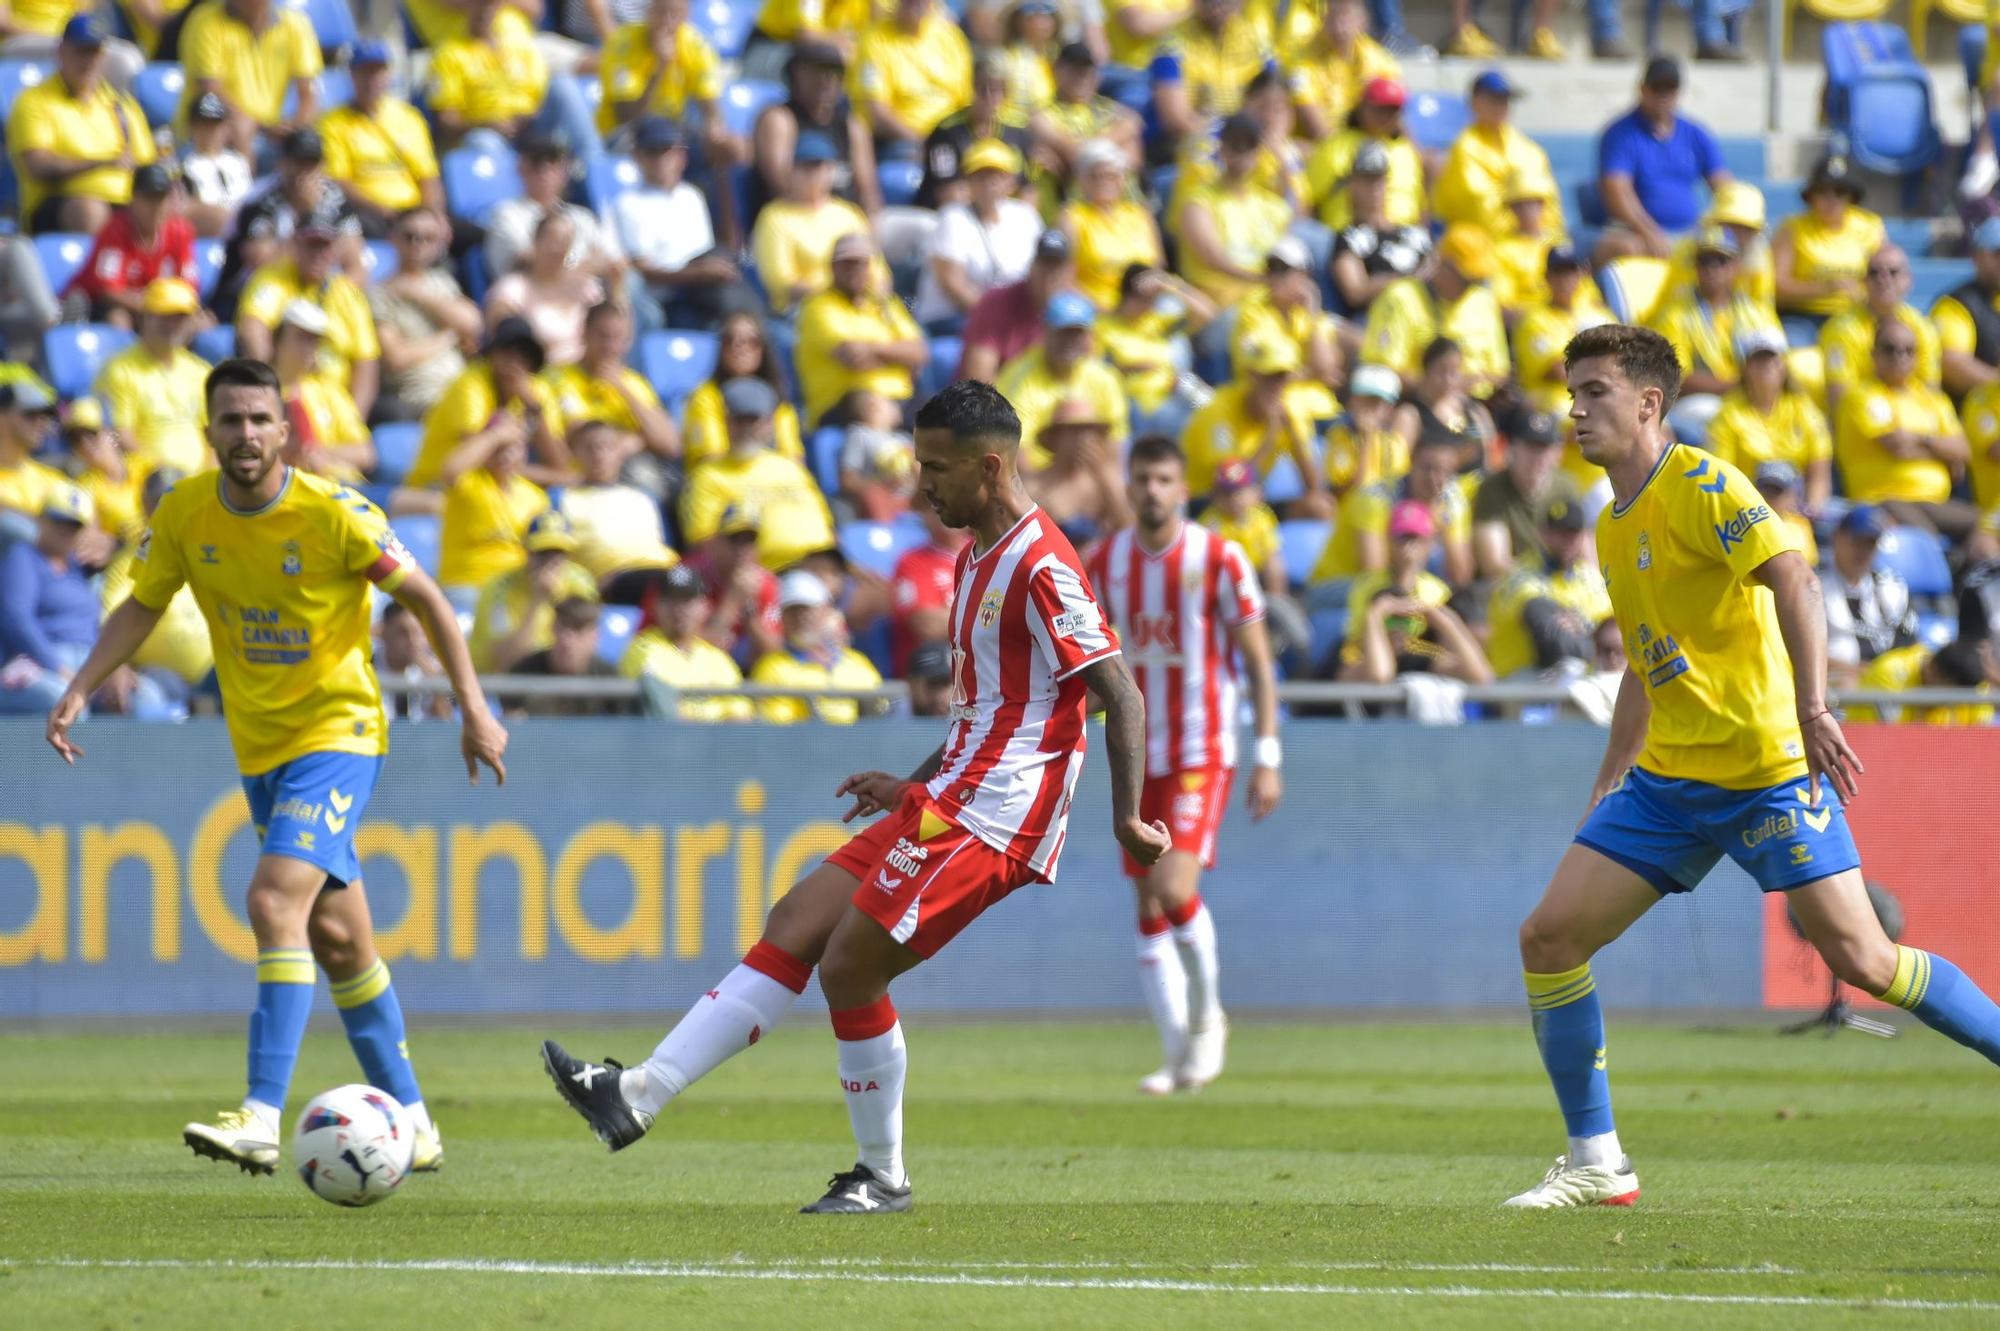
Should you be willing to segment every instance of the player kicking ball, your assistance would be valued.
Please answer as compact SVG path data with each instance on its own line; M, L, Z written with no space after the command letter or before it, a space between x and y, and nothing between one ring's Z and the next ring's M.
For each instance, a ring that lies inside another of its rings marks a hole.
M1862 768L1826 703L1824 610L1817 576L1747 477L1709 454L1671 441L1664 425L1683 375L1670 344L1650 330L1607 324L1580 334L1565 349L1572 417L1583 456L1607 469L1615 500L1599 517L1597 548L1629 659L1589 810L1541 901L1520 929L1520 949L1536 1038L1566 1123L1569 1148L1538 1185L1506 1202L1522 1209L1634 1204L1641 1189L1614 1127L1606 1068L1606 1040L1589 960L1668 894L1692 891L1726 853L1768 892L1785 892L1804 933L1836 976L2000 1062L2000 1009L1948 960L1889 940L1870 905L1844 811Z
M249 1024L248 1091L240 1106L184 1128L183 1139L197 1154L268 1175L278 1159L281 1115L316 986L315 964L327 974L349 1041L368 1080L406 1106L416 1126L412 1170L438 1170L443 1151L407 1054L404 1020L388 970L376 953L354 840L387 750L386 718L371 661L369 586L379 587L417 615L451 678L464 715L462 745L469 777L484 763L504 782L505 731L488 710L450 605L391 532L381 511L356 491L286 464L289 432L279 379L263 362L236 358L219 364L206 379L207 435L220 469L182 480L163 496L137 549L132 594L106 617L95 646L48 717L47 740L72 765L83 752L68 736L92 692L142 645L179 589L189 585L208 624L228 727L261 848L245 902L258 949L258 999Z
M1257 742L1246 802L1255 821L1274 810L1282 795L1275 683L1258 577L1239 546L1184 518L1187 495L1184 454L1172 440L1155 436L1134 441L1128 460L1128 493L1137 524L1101 543L1088 568L1091 584L1109 613L1146 708L1146 771L1140 817L1165 821L1173 847L1150 867L1126 855L1125 868L1139 896L1138 953L1142 989L1160 1035L1165 1060L1159 1070L1141 1079L1140 1090L1153 1095L1200 1089L1223 1071L1227 1026L1219 998L1216 929L1198 891L1201 873L1214 865L1216 840L1236 766L1239 681L1235 655L1240 652L1254 702Z
M906 781L876 770L847 777L836 793L857 797L846 818L887 813L796 884L770 911L763 936L740 963L697 1003L641 1067L586 1063L545 1041L542 1058L559 1092L614 1152L640 1139L669 1101L777 1026L818 966L838 1046L838 1070L859 1157L805 1213L906 1212L913 1198L903 1159L902 1106L907 1060L903 1033L888 992L891 981L933 955L982 913L1027 883L1053 880L1086 744L1086 688L1105 704L1115 837L1140 864L1152 864L1169 847L1168 831L1140 816L1144 736L1143 705L1069 543L1027 495L1017 471L1020 420L1002 395L985 383L961 381L932 397L916 415L915 448L921 490L943 523L974 534L958 558L948 624L953 666L946 742Z

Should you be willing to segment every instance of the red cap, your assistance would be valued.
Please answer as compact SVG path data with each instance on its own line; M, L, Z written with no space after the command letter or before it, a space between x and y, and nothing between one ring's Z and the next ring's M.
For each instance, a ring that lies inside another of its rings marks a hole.
M1249 487L1257 482L1256 474L1246 459L1234 458L1222 464L1215 477L1214 488L1216 493L1229 493Z
M1435 534L1435 522L1429 506L1418 501L1406 499L1397 503L1391 511L1388 528L1388 533L1391 539L1410 537L1429 539Z
M1407 95L1405 87L1399 80L1384 76L1378 76L1368 81L1362 90L1361 101L1371 105L1393 108L1402 108L1405 104Z

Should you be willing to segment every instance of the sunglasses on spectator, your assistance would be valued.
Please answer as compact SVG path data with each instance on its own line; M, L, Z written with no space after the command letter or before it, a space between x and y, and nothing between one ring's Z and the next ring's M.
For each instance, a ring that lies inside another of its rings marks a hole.
M1898 265L1894 266L1884 266L1870 265L1866 270L1866 276L1870 278L1893 277L1903 275L1908 271L1906 267Z
M1697 264L1704 267L1725 265L1734 262L1734 256L1713 252L1706 252L1697 256Z
M1913 344L1892 343L1894 344L1879 344L1875 349L1877 355L1897 358L1914 357L1917 352Z

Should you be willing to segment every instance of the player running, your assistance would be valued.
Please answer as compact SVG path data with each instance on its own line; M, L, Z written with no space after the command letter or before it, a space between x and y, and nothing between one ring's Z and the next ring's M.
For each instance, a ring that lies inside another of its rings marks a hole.
M1142 703L1068 541L1027 496L1017 470L1020 420L1002 395L987 384L961 380L931 398L917 414L915 440L920 489L944 523L974 534L958 559L949 623L953 665L950 725L944 745L906 781L876 770L849 776L835 794L857 797L846 818L888 813L796 884L770 911L761 941L678 1023L642 1067L586 1063L545 1041L543 1060L558 1089L613 1152L640 1139L670 1099L775 1028L818 966L838 1045L838 1069L859 1157L805 1213L906 1212L913 1198L901 1151L906 1042L887 990L892 979L932 956L983 912L1026 883L1053 880L1086 744L1086 688L1104 702L1116 839L1142 864L1153 864L1169 846L1167 830L1140 815L1144 736Z
M221 469L182 480L163 497L136 551L132 595L108 615L93 649L48 717L47 741L71 764L83 753L68 733L103 680L141 646L182 584L190 585L209 627L228 727L262 849L245 900L258 951L258 999L249 1024L248 1091L240 1107L185 1127L183 1139L197 1154L269 1175L278 1157L281 1112L314 995L315 963L326 972L351 1045L369 1082L405 1104L416 1126L412 1170L438 1170L443 1150L408 1058L403 1017L387 968L376 953L354 840L387 750L386 718L370 657L370 584L392 595L422 621L461 701L463 757L472 780L483 762L503 781L506 732L490 715L451 607L390 530L382 513L358 492L283 463L289 432L279 379L263 362L232 358L206 378L207 438Z
M1612 1123L1602 1016L1589 961L1667 894L1691 891L1726 853L1768 892L1784 891L1808 939L1839 979L1906 1010L1955 1040L2000 1062L2000 1009L1948 960L1888 940L1870 904L1841 802L1855 798L1861 766L1827 705L1823 608L1817 576L1748 478L1711 455L1670 441L1664 425L1683 375L1669 343L1652 331L1608 324L1577 335L1565 350L1576 436L1585 458L1606 468L1615 500L1599 517L1597 547L1629 658L1591 806L1541 901L1520 929L1520 948L1537 1042L1566 1121L1569 1148L1538 1185L1506 1202L1524 1209L1635 1203L1640 1185Z
M1138 950L1141 984L1165 1052L1163 1067L1140 1080L1140 1090L1155 1095L1201 1088L1223 1071L1227 1026L1219 998L1216 929L1197 889L1202 871L1214 865L1216 839L1236 767L1239 682L1235 655L1240 650L1254 705L1257 739L1247 802L1254 821L1274 810L1282 795L1275 681L1258 576L1239 546L1184 518L1187 495L1184 454L1172 440L1155 436L1134 441L1128 459L1128 494L1138 524L1102 542L1087 566L1091 584L1116 629L1146 708L1146 771L1140 817L1166 822L1172 848L1149 868L1127 855L1124 866L1139 895Z

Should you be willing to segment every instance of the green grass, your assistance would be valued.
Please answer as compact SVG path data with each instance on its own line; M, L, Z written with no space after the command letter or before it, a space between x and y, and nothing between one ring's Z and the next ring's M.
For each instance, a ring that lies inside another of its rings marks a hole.
M852 1156L827 1033L807 1014L677 1102L646 1141L616 1158L605 1154L548 1086L535 1055L536 1036L552 1032L582 1053L642 1057L656 1030L419 1031L418 1060L448 1144L448 1166L371 1211L345 1212L315 1200L286 1172L255 1180L187 1153L177 1129L228 1101L242 1074L240 1036L0 1035L0 1325L19 1328L420 1326L438 1331L492 1327L922 1327L1405 1326L1882 1327L2000 1326L2000 1079L1978 1058L1921 1030L1897 1039L1780 1040L1763 1028L1696 1030L1627 1024L1612 1034L1621 1128L1646 1187L1638 1209L1516 1215L1495 1204L1536 1179L1562 1139L1525 1023L1246 1025L1237 1029L1228 1076L1202 1095L1153 1103L1131 1089L1148 1062L1151 1035L1137 1025L914 1025L907 1119L919 1207L907 1217L821 1218L793 1214ZM314 1035L298 1069L300 1095L355 1076L338 1035ZM535 1269L471 1269L480 1260Z

